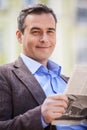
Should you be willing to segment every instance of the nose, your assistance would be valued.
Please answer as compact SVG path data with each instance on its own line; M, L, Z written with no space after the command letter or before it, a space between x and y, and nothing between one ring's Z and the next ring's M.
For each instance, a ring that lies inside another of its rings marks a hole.
M43 33L40 38L40 42L48 42L49 40L48 35L45 33Z

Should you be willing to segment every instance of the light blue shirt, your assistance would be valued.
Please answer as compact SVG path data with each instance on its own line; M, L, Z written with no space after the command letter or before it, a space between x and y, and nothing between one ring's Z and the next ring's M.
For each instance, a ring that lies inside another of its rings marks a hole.
M42 88L46 95L47 96L55 94L58 94L63 93L66 87L66 84L64 80L60 77L61 71L61 66L60 66L57 64L49 60L47 64L47 67L44 66L38 62L28 57L23 54L21 54L21 57L24 63L31 72L35 77L40 84ZM75 127L75 125L71 126L67 125L59 125L55 127L59 130L87 130L87 125L81 124L80 125L76 125ZM47 125L43 120L42 118L42 123L45 128Z

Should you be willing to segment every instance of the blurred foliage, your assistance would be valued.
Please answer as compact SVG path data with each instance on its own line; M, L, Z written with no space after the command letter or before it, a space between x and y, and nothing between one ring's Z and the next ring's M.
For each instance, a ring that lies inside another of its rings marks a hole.
M6 59L6 56L4 55L0 55L0 64L1 64L5 63Z
M39 0L41 3L48 4L48 1L50 0Z

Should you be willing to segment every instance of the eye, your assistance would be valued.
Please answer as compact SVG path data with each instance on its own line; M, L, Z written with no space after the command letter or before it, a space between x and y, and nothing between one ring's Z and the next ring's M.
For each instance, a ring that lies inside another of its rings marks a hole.
M50 35L54 35L55 33L55 31L53 30L49 30L47 33Z
M36 30L33 30L31 33L36 36L36 35L40 35L40 31Z

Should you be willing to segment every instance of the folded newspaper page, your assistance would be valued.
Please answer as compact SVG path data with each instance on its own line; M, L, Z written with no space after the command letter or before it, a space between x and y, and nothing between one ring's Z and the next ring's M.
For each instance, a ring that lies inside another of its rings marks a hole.
M77 65L74 69L74 70L70 78L65 91L64 93L68 96L69 102L68 107L65 114L60 118L57 119L52 122L52 125L63 124L73 125L77 125L81 123L82 122L87 124L87 67L86 65L82 66L84 65Z

